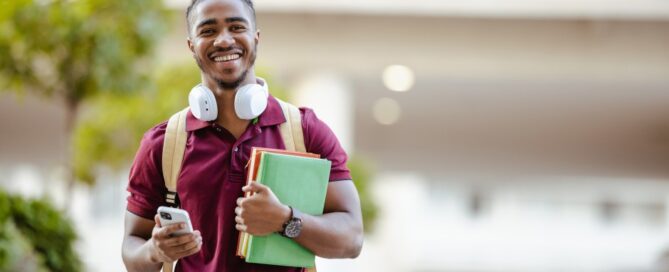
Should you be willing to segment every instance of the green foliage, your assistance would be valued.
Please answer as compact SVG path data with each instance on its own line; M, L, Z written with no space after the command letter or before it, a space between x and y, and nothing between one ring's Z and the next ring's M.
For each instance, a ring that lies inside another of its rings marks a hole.
M29 91L47 95L55 94L64 98L68 102L68 106L77 106L79 102L100 92L126 92L135 90L145 77L141 70L140 64L153 48L154 41L159 38L164 29L161 22L165 21L166 12L160 0L142 1L126 0L108 1L104 0L54 1L15 0L3 2L0 14L0 68L1 86L18 92Z
M196 66L184 65L161 71L154 75L156 84L154 89L140 92L125 94L102 94L91 100L82 112L82 119L74 134L75 159L74 164L76 176L87 183L94 183L95 167L105 165L117 169L131 161L144 132L158 123L165 120L173 113L187 106L187 97L190 87L194 86L199 79L199 71Z
M3 1L0 7L0 90L11 90L21 93L28 91L42 95L59 97L66 108L66 129L70 130L76 127L77 116L81 103L92 98L110 97L114 94L129 94L145 85L149 69L144 68L157 40L165 31L164 23L168 14L161 0L146 0L142 1L128 0L80 0L76 1L58 0L49 1L27 0ZM100 150L108 150L113 159L122 156L109 149L110 145L100 139L95 144L83 143L84 148L90 148L94 153ZM93 180L85 170L74 173L85 181ZM84 167L90 167L92 163L85 161L85 157L74 159ZM100 135L102 131L93 131L89 129L81 133L91 136Z
M373 171L371 166L369 164L369 160L366 160L358 156L352 156L349 160L347 164L352 176L353 181L358 191L360 197L364 228L365 232L371 232L374 228L374 223L377 217L378 212L378 208L371 195L371 189L370 185L373 177L372 175Z
M82 271L82 264L73 247L76 237L72 224L48 203L40 200L26 200L17 196L12 196L0 190L0 271Z

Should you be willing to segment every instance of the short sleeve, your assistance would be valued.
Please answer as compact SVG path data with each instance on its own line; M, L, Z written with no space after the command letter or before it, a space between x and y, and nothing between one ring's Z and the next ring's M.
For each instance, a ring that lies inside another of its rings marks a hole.
M332 164L329 180L331 181L346 180L352 179L348 168L346 164L348 157L346 153L340 144L336 136L326 124L316 116L313 110L309 108L300 108L302 115L302 124L305 141L305 146L308 152L320 154L322 159L323 158L330 160Z
M158 207L165 204L164 196L167 190L164 184L164 180L162 174L162 153L163 141L166 127L166 123L162 123L146 132L143 137L130 170L129 181L127 189L129 195L127 198L127 210L141 217L152 220Z

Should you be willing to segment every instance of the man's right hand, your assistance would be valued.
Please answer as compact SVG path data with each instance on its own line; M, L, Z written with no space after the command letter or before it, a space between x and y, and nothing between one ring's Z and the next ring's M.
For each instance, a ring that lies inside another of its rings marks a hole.
M156 214L154 218L156 224L152 231L152 234L149 242L151 246L151 259L155 262L173 262L181 258L195 254L201 250L202 242L202 238L200 233L197 229L191 233L172 237L171 234L186 227L184 223L175 224L163 227L160 224L159 215Z

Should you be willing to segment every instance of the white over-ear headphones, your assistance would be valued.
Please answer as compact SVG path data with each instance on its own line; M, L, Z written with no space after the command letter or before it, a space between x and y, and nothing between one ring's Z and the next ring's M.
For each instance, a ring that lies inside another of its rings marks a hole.
M256 77L260 84L248 84L238 88L235 97L234 105L236 115L241 119L250 120L256 118L266 109L268 96L269 96L267 83L263 78ZM197 84L191 91L189 95L189 104L192 114L197 118L204 121L212 121L216 119L218 112L216 100L212 91L202 84Z

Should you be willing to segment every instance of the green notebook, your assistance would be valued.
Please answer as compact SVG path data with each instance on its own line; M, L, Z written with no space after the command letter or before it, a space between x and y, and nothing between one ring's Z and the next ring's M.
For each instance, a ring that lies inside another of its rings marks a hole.
M316 215L322 215L330 172L331 162L325 159L320 159L263 152L261 157L257 175L257 181L271 188L274 193L282 203L296 208L305 214ZM246 255L246 262L297 267L313 267L315 263L315 255L310 251L289 238L274 233L266 236L250 236L248 243L248 251Z

